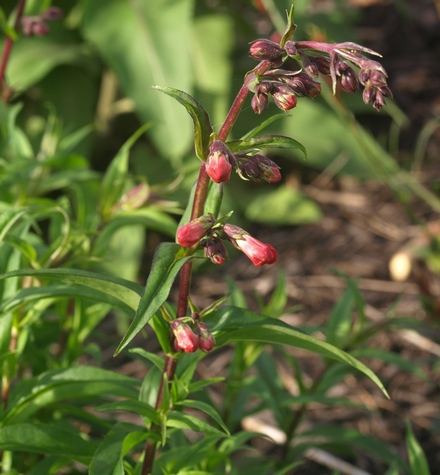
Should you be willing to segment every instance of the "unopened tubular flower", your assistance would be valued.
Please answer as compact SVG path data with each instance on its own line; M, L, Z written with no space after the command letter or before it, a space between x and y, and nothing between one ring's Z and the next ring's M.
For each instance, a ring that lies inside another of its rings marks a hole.
M199 345L199 339L197 335L193 332L189 325L184 322L180 319L174 319L170 324L171 329L174 335L174 348L178 351L183 351L189 353L194 352L198 349Z
M258 39L250 43L250 48L249 53L252 58L260 61L265 60L271 61L273 63L280 63L283 57L284 51L278 44L272 41L265 39Z
M227 250L222 240L216 237L209 237L201 241L201 245L204 249L204 253L206 257L210 259L213 263L218 265L222 265L228 257Z
M237 169L238 173L243 179L258 182L265 181L271 183L275 183L281 180L281 176L278 165L266 156L259 154L251 156L245 156L235 155L238 163Z
M338 78L338 82L339 82L343 90L349 93L354 92L358 87L358 81L355 73L353 69L344 61L339 61L336 67L336 73Z
M277 107L285 111L290 110L295 107L297 103L297 99L295 94L293 90L288 86L284 84L280 83L274 83L273 89L272 96Z
M223 231L231 243L245 254L252 262L256 266L261 266L265 264L271 264L277 261L278 256L276 251L273 247L258 240L242 229L237 226L228 223L223 226Z
M206 172L215 183L221 183L226 182L229 180L232 169L235 162L233 154L225 144L218 140L214 140L209 147L209 154L206 163Z
M200 350L206 353L211 351L215 345L215 341L207 325L203 321L199 321L197 325L197 332L199 337L198 342Z
M184 247L191 247L198 243L215 222L215 218L211 215L202 216L182 226L177 230L176 239L179 244Z

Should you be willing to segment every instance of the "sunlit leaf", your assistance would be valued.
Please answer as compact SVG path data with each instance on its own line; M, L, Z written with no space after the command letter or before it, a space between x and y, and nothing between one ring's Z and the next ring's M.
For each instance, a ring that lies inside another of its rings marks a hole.
M208 114L198 101L188 94L182 91L168 87L158 86L154 86L153 88L172 97L184 106L192 118L194 126L194 139L196 155L202 160L206 160L208 153L208 149L210 137L213 131L210 122Z
M209 319L216 323L213 333L218 346L234 341L258 341L273 344L283 344L304 349L347 364L360 371L370 378L382 391L388 398L388 393L379 379L370 369L347 353L334 346L298 331L280 320L273 319L239 308L228 307L220 309L209 315Z

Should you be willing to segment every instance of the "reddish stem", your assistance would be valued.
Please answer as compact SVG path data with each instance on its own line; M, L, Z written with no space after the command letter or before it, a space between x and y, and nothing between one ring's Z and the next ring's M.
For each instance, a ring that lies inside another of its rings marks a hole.
M9 36L7 36L5 42L1 60L0 65L0 95L3 97L4 90L3 85L5 78L5 74L7 65L14 40ZM26 1L27 0L19 0L17 8L17 13L16 18L14 24L14 28L17 32L19 23L23 13ZM5 103L8 102L6 95L3 99Z
M249 91L246 80L239 91L218 134L218 139L225 142L231 130L237 119ZM206 172L205 163L202 162L200 169L195 191L191 215L191 220L198 218L203 214L205 201L207 196L210 179ZM191 263L187 262L182 267L180 274L180 279L179 292L177 306L177 317L184 317L187 313L188 299L190 288L192 269ZM141 474L148 475L152 472L157 442L147 440L145 451L144 461ZM167 381L171 382L174 377L177 365L177 359L167 354L163 374L167 376ZM262 74L271 66L269 62L263 61L253 70L257 74ZM163 396L163 391L164 377L162 377L158 393L156 404L156 409L160 406Z

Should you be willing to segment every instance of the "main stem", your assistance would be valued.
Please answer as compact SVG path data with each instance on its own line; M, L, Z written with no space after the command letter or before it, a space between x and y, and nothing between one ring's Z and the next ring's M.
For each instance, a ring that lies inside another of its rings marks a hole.
M204 210L204 206L207 196L210 179L206 171L205 163L202 162L200 169L195 191L191 215L191 220L195 219L203 215ZM218 140L225 142L236 121L247 96L249 91L246 80L245 81L234 101L222 126L218 134ZM177 318L187 315L188 298L190 289L192 269L191 261L187 261L182 267L180 274L180 280L177 307ZM165 380L171 382L174 377L177 365L177 359L170 355L166 355L164 370L158 393L156 404L156 409L160 406L163 396L163 386ZM157 442L151 440L147 440L143 465L142 470L142 475L148 475L152 472ZM262 74L271 67L269 62L263 61L253 70L257 74Z
M7 95L4 95L4 85L6 69L12 47L14 40L9 36L7 36L5 42L4 46L1 60L0 65L0 95L2 96L5 103L8 102ZM26 1L27 0L19 0L17 8L17 13L16 18L14 24L14 28L17 32L21 17L22 17Z

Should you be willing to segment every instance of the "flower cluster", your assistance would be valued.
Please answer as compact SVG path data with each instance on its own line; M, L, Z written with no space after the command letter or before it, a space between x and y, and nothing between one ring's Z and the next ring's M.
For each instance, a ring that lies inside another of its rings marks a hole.
M231 172L234 168L242 179L258 182L265 181L271 183L278 182L281 178L278 165L270 159L260 154L253 154L252 156L253 151L246 151L234 154L231 151L225 143L219 140L213 140L209 148L209 153L205 164L207 173L215 183L220 183L227 182L230 178Z
M387 73L379 62L367 58L364 54L379 56L375 51L351 42L336 44L312 41L286 41L284 48L270 40L260 39L251 43L250 50L250 56L254 59L261 61L267 61L270 65L269 70L261 74L252 73L248 76L247 81L248 89L254 93L251 106L256 113L260 113L268 107L268 96L272 97L275 104L281 109L286 111L296 107L297 98L302 96L313 97L321 92L320 83L315 79L319 74L331 77L334 93L338 84L345 91L351 93L358 89L360 84L364 87L363 96L364 103L371 103L378 112L385 104L385 97L392 98L392 93L387 84ZM278 69L289 57L294 59L302 65L302 69L295 71Z
M177 234L177 242L184 247L192 247L198 243L203 247L205 255L215 264L223 264L228 256L227 250L223 241L227 241L231 243L238 249L242 251L252 262L256 266L261 266L265 264L272 264L277 261L278 256L276 251L271 245L264 243L253 237L246 231L236 225L219 223L215 223L212 214L195 219L179 228Z
M190 316L178 318L170 322L171 329L174 336L173 343L175 351L189 353L194 352L199 349L206 353L211 351L215 345L215 341L207 325L200 318L196 313ZM195 333L193 330L194 327Z
M54 21L59 19L62 17L62 13L60 9L56 7L50 7L43 13L39 15L33 16L25 16L21 17L21 25L24 36L43 36L47 35L49 31L49 27L46 21Z

